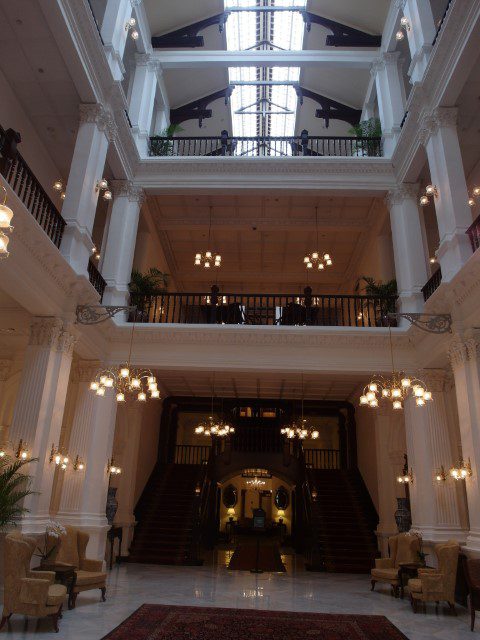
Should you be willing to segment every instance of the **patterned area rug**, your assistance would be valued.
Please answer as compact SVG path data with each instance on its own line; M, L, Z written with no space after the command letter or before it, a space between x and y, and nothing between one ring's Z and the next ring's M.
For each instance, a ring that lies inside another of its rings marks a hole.
M398 629L383 616L323 614L218 608L185 607L144 604L119 626L101 640L250 640L259 638L268 640L409 640Z

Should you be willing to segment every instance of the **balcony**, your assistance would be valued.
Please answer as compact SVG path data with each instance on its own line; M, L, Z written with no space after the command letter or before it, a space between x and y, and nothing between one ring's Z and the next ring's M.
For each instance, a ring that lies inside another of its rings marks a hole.
M473 253L480 247L480 217L479 215L466 232L470 240Z
M100 296L100 302L102 301L104 293L106 287L106 283L104 279L93 262L90 259L89 261L87 269L90 282Z
M425 302L427 301L440 285L442 281L442 274L440 266L423 287L421 290Z
M137 307L136 312L132 313L129 320L146 323L194 325L228 325L291 326L380 327L389 325L388 313L395 312L396 298L359 295L313 295L308 292L304 295L292 294L256 294L234 293L221 294L215 290L210 293L166 293L153 297L131 297L131 304Z
M296 157L300 156L313 157L382 157L382 147L381 138L371 137L338 137L309 136L307 131L303 131L300 136L284 137L259 136L251 137L232 137L224 130L220 136L178 137L164 137L156 136L150 138L149 152L151 157L214 157L218 156L229 157Z

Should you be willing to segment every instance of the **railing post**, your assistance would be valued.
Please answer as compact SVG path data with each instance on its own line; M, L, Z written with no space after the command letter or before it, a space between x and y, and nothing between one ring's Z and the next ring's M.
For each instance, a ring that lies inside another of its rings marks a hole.
M228 139L229 135L227 130L222 130L221 135L221 153L222 157L227 155L228 143Z
M305 157L308 153L308 130L304 129L301 133L301 141L302 153Z
M1 156L0 159L0 172L7 180L12 163L18 156L17 144L22 142L20 133L10 128L5 131L0 151Z

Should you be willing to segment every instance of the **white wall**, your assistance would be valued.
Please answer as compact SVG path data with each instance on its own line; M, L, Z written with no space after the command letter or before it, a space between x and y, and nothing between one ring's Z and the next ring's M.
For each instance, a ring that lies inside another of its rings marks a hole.
M378 497L377 462L375 447L375 429L374 416L372 412L365 408L359 406L355 413L357 440L357 449L358 467L377 511L379 502Z
M135 482L135 494L134 503L135 505L140 497L157 460L158 450L158 444L160 429L160 421L162 409L161 402L148 401L144 408L139 449L139 457Z

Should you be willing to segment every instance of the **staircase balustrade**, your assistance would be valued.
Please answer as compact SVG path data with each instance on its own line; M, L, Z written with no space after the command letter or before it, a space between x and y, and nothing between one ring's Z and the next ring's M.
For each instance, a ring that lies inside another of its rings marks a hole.
M473 253L480 247L480 217L479 215L466 232L470 240Z

